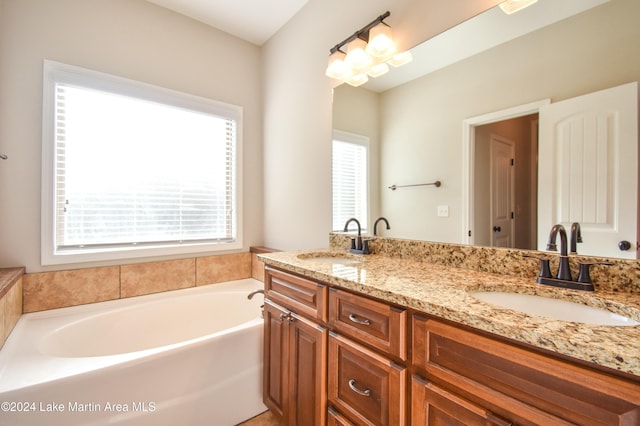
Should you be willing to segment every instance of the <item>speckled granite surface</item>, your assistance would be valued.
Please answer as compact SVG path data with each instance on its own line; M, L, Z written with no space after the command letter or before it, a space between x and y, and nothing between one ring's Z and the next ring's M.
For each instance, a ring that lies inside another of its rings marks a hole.
M503 275L450 266L453 261L447 255L439 262L433 263L406 258L374 254L366 256L348 254L345 250L327 250L299 252L281 252L258 255L266 264L285 269L315 279L394 303L558 353L635 375L640 377L640 326L626 327L599 326L553 320L524 314L484 303L471 296L470 292L481 290L514 290L525 293L550 296L575 301L595 307L602 307L640 322L640 294L606 291L586 292L535 285L536 266L529 278L516 275ZM352 259L352 263L338 264L313 257L319 254L323 256L344 255Z
M412 240L374 237L370 242L371 252L385 256L408 259L485 272L523 277L536 277L539 270L539 262L536 258L542 257L551 259L552 271L556 271L558 264L558 253L526 250L496 248ZM570 257L571 268L577 275L578 263L607 263L611 265L595 265L591 267L591 277L596 289L611 292L631 293L640 295L640 261L577 255ZM330 248L340 250L349 248L352 235L332 232L329 238Z

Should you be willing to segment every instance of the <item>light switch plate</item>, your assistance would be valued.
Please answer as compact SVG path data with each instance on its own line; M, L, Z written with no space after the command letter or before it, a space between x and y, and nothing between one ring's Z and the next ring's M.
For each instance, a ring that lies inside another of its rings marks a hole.
M439 205L437 208L437 215L440 217L448 217L449 215L449 206L447 205Z

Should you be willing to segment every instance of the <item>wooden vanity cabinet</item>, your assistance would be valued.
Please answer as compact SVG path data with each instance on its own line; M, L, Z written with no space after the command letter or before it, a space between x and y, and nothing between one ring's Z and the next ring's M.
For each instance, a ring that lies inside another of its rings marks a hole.
M388 304L332 287L329 292L329 326L330 330L328 358L329 362L328 393L328 403L344 418L357 425L402 425L406 424L407 378L407 368L401 364L406 358L406 323L407 311Z
M338 334L330 333L329 340L329 360L328 401L342 413L346 415L359 425L383 426L388 425L405 425L406 377L406 368L396 364L388 358L370 350Z
M415 314L412 323L412 363L417 374L412 381L412 424L425 424L570 425L640 425L640 386L636 383L557 358L463 329L435 319ZM456 419L455 412L465 416L463 420ZM457 420L443 421L451 417Z
M329 333L324 326L313 320L317 318L326 318L326 312L321 312L326 306L326 286L277 270L265 268L265 282L266 296L264 310L264 363L263 398L265 405L287 425L293 426L322 425L326 424L327 337ZM298 309L307 315L298 313Z
M312 426L391 425L499 425L600 425L640 425L640 383L531 348L434 317L404 309L379 300L322 284L278 269L265 267L264 403L288 425Z

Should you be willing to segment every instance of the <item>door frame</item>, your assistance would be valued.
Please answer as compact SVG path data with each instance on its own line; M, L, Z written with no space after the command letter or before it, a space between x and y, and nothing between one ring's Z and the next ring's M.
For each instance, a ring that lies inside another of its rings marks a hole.
M469 118L463 120L462 153L462 205L462 244L474 244L475 240L475 231L473 228L474 206L474 169L475 147L475 127L496 122L510 119L532 114L539 113L541 108L551 103L551 99L547 98L529 103L508 108Z

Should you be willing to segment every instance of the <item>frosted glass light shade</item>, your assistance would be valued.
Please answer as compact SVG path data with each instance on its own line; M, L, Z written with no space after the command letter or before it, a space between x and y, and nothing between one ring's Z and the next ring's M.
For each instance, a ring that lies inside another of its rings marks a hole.
M368 75L375 78L385 74L389 71L389 66L385 63L380 63L372 66L371 66L367 72Z
M398 67L412 61L412 55L410 51L405 51L396 54L391 57L392 58L387 61L387 63L395 67Z
M366 48L366 53L375 58L379 58L380 60L384 61L391 57L396 51L396 46L392 38L391 32L391 28L385 24L381 22L369 30L369 41Z
M357 38L347 44L347 53L345 59L346 64L355 71L364 71L372 64L372 59L365 51L367 43L363 40L359 38Z
M506 0L499 5L502 10L508 15L519 11L537 2L537 0Z
M329 56L328 65L327 69L325 74L329 77L341 80L344 80L348 78L352 75L352 71L350 67L345 63L345 53L338 50Z
M368 80L367 74L364 72L361 73L352 75L352 76L344 81L352 86L357 87L361 85L366 83Z

